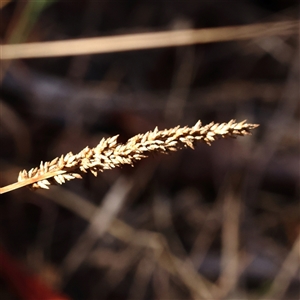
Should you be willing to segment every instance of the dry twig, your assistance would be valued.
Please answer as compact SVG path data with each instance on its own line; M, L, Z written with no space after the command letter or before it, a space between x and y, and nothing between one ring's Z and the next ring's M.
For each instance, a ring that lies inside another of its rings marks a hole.
M202 141L209 145L215 140L219 138L242 136L250 134L250 130L254 129L260 125L254 124L249 124L244 121L237 123L233 119L227 123L211 123L203 127L199 120L193 127L176 127L159 131L157 127L152 131L134 136L124 144L117 144L118 135L105 139L104 137L95 148L89 148L88 146L75 155L71 152L58 158L58 157L49 162L41 162L39 167L33 168L28 171L24 170L19 173L18 182L4 187L0 189L1 194L29 185L33 188L41 188L48 189L51 184L56 183L62 184L75 178L82 178L81 174L90 171L95 177L100 172L127 164L133 165L136 161L149 156L152 153L161 153L165 154L185 148L189 147L193 149L195 142Z

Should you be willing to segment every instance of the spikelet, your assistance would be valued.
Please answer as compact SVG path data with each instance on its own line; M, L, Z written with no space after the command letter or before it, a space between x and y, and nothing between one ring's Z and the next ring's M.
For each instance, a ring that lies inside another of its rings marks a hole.
M156 127L153 131L146 132L145 134L139 134L131 138L124 144L117 144L118 135L105 139L103 138L95 148L91 148L87 147L75 155L71 152L58 158L58 157L49 162L41 162L39 167L33 168L28 171L24 170L19 173L18 183L30 179L37 179L30 187L37 188L49 189L50 184L62 184L70 180L77 178L82 178L80 173L87 173L89 170L95 177L101 172L128 164L133 166L135 162L149 156L152 153L160 153L167 154L188 147L192 149L197 141L202 141L210 146L213 141L219 138L242 136L250 134L250 131L260 126L256 124L249 124L244 121L237 123L234 119L226 123L211 123L205 126L199 121L192 127L182 127L178 126L170 129L160 130Z

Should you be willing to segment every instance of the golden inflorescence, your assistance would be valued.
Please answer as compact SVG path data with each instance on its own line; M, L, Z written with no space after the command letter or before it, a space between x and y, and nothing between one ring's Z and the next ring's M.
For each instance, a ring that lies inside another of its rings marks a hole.
M162 130L155 129L144 134L139 134L131 138L124 144L117 143L118 135L105 139L104 137L95 148L86 147L77 154L69 153L56 158L49 162L41 163L39 167L34 168L29 171L24 170L19 173L18 182L30 179L37 179L30 187L48 189L51 184L56 183L61 184L67 181L77 178L82 178L80 174L89 171L95 176L100 172L127 164L133 165L136 161L149 156L152 153L167 153L188 147L194 149L195 142L202 141L209 145L215 140L219 138L242 136L249 135L251 130L259 126L256 124L249 124L244 121L237 123L233 119L227 123L213 123L203 126L199 120L193 127L182 127L178 126L174 128Z

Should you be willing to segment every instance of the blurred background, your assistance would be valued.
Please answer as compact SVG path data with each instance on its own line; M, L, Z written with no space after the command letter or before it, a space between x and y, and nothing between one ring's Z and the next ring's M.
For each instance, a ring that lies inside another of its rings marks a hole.
M284 35L276 34L277 26L267 37L146 50L76 56L1 60L0 117L0 187L16 182L19 170L29 169L70 151L76 153L86 146L95 147L101 138L119 134L119 141L124 142L135 134L158 128L162 129L180 125L194 125L199 118L203 123L247 120L261 125L251 136L220 140L209 146L199 143L195 150L185 149L169 156L157 155L139 162L135 166L107 171L95 178L91 174L49 190L34 191L24 188L1 195L0 210L0 299L163 299L299 299L300 227L299 186L299 117L299 30ZM127 34L243 25L268 22L299 21L299 3L295 0L184 1L88 0L10 1L1 1L0 44L52 41ZM37 288L43 296L33 296Z

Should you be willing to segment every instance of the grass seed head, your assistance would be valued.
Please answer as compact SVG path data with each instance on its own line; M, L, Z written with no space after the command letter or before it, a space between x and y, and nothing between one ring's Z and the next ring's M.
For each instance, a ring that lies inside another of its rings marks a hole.
M259 125L246 123L246 120L238 123L233 119L226 123L211 123L205 126L199 121L192 127L183 127L177 126L171 129L159 130L156 126L153 131L146 132L145 134L139 134L131 138L124 144L117 144L118 135L105 139L104 137L95 148L86 147L75 155L71 152L56 158L49 162L41 162L39 167L32 169L28 172L24 170L19 173L18 183L29 179L36 178L34 183L31 182L31 187L38 188L49 189L49 185L55 183L62 184L67 181L77 178L82 178L80 174L89 171L95 176L107 169L112 169L123 165L128 164L133 166L135 162L155 153L161 153L165 154L189 147L193 149L197 141L202 141L209 145L216 139L230 137L243 136L251 134L251 130L256 129Z

